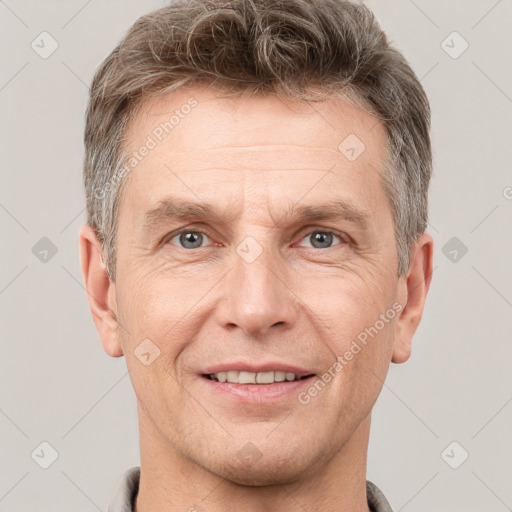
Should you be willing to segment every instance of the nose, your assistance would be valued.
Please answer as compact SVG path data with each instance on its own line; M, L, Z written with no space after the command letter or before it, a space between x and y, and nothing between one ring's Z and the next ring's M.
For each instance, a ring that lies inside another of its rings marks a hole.
M232 329L239 328L247 335L254 337L261 337L269 334L272 329L286 330L292 328L298 316L298 300L289 285L288 271L281 259L268 248L264 248L257 258L253 261L245 256L242 250L233 255L233 267L224 286L224 296L217 306L217 317L223 328ZM254 251L255 247L251 245L250 250Z

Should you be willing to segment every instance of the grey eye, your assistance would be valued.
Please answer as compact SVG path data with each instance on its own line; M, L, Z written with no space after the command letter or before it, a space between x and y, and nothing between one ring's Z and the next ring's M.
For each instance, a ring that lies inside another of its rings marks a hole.
M174 237L169 241L171 241L177 238L180 246L186 249L193 249L200 248L206 236L202 233L197 231L184 231L179 233Z
M332 244L333 240L333 234L326 232L316 232L310 235L312 241L312 245L316 248L323 248L328 247Z
M312 247L317 249L321 249L330 248L333 244L335 238L337 238L340 242L344 242L341 237L330 231L317 230L311 232L305 236L303 240L310 240L310 245L304 245L307 247ZM303 243L298 245L304 246Z

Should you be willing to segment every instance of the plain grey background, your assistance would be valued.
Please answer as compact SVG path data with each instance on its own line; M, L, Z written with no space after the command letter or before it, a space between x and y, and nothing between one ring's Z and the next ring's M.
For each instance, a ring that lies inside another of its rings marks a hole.
M0 280L1 342L0 373L0 511L106 511L124 470L139 464L136 402L123 358L111 359L103 351L90 314L79 264L78 232L85 219L81 174L83 125L88 85L98 64L111 51L131 24L141 15L166 4L162 1L80 0L54 1L0 0L1 71L0 76L1 169L0 214L2 240ZM412 358L404 365L392 365L385 385L374 409L368 461L368 477L382 489L396 511L499 512L512 509L512 388L511 384L512 240L512 143L511 0L367 1L395 45L403 52L422 81L432 104L435 171L431 187L430 230L435 239L435 270L423 320L414 341ZM39 465L51 462L52 449L59 457L45 470Z

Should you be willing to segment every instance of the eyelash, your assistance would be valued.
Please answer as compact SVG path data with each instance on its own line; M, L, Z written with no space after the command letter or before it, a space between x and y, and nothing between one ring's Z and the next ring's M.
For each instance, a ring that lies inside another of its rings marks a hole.
M344 233L335 231L331 229L319 227L313 228L304 228L310 230L301 232L301 236L300 241L314 233L332 234L338 237L342 242L338 245L342 245L350 243L350 237ZM166 236L163 241L163 245L169 244L171 240L184 233L199 233L205 235L212 240L213 236L209 230L203 228L197 229L192 228L183 229L177 232L172 233ZM206 247L201 247L193 249L188 249L177 245L178 248L188 252L195 250L203 249ZM325 250L333 248L337 246L333 246L323 249L317 249L319 250ZM312 247L308 247L312 250L317 248Z

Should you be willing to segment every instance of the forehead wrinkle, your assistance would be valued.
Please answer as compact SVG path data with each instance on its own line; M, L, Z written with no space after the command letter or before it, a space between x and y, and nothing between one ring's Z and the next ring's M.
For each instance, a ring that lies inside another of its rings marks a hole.
M205 150L198 149L194 151L170 151L165 153L165 159L169 161L172 168L178 172L186 172L216 168L224 170L276 170L327 171L331 167L339 162L342 156L338 151L325 148L315 148L295 147L291 149L287 146L283 146L287 150L271 148L262 149L252 145L249 149L240 147L220 148Z

